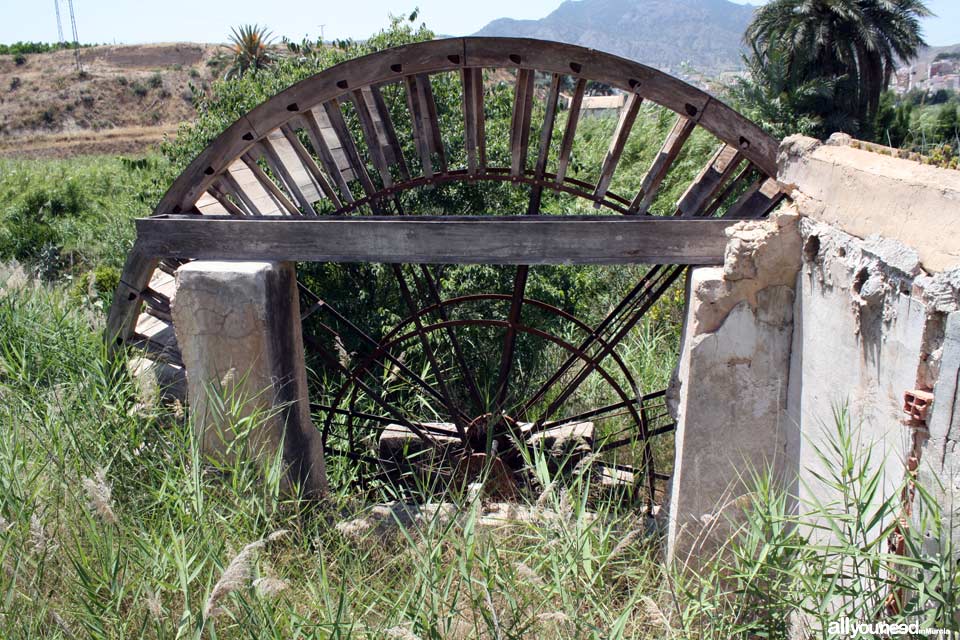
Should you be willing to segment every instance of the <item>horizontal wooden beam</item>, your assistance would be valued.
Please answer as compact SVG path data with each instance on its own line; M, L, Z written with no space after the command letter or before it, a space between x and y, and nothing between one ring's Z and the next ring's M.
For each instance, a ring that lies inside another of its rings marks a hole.
M394 217L379 216L292 218L280 217L244 218L190 215L186 216L157 216L137 220L137 251L158 258L244 260L286 260L330 262L509 264L626 264L630 263L707 265L722 263L726 241L725 232L736 220L603 216L438 216Z

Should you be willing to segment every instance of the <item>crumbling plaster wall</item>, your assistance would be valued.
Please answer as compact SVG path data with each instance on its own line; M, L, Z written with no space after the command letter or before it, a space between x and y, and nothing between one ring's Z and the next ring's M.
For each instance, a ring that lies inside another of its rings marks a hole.
M847 408L857 446L872 446L874 468L882 469L885 495L895 493L909 470L919 466L918 476L948 514L960 509L960 376L960 174L851 147L849 139L839 135L826 144L797 135L781 145L778 178L793 202L770 221L746 222L732 229L724 268L692 269L688 284L688 305L680 360L670 399L678 421L676 462L668 519L668 556L681 559L711 551L747 502L741 498L749 489L742 477L752 469L772 468L802 513L816 503L834 503L839 497L815 477L833 471L815 451L836 439L835 409ZM935 401L925 428L908 424L902 409L904 391L933 390ZM952 537L960 544L960 519Z
M741 223L730 229L724 268L694 268L688 278L688 310L679 365L668 397L677 418L676 457L669 508L667 558L694 566L729 534L728 526L743 502L739 499L751 489L751 475L769 469L785 483L792 477L790 461L786 456L792 433L785 419L792 334L796 276L800 266L801 242L797 227L798 215L789 207L767 220Z

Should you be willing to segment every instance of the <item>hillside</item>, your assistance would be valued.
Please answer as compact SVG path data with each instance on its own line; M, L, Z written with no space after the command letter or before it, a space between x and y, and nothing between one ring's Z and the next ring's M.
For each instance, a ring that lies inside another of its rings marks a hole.
M11 55L0 56L0 155L61 157L86 153L138 153L156 143L195 113L189 84L204 89L218 72L218 45L178 43L123 46L101 46L82 49L80 54L84 72L77 73L73 50L27 55L19 59Z
M960 54L960 43L952 45L929 47L925 47L921 49L917 58L910 64L920 69L924 69L941 54Z
M497 19L484 27L475 35L526 37L554 40L590 47L630 58L678 75L686 63L698 72L712 74L740 68L741 38L754 10L754 6L737 4L724 0L566 0L559 8L540 20Z

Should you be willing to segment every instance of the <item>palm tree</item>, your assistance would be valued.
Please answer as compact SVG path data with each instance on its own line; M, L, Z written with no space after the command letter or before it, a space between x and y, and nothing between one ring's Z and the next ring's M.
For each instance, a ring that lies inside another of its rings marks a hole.
M829 78L802 79L793 76L785 61L785 55L776 48L765 55L756 51L750 56L743 56L747 73L727 87L727 96L740 111L778 139L794 133L822 137L834 131L848 129L850 124L834 107L833 102L836 82Z
M233 56L233 62L224 76L229 79L249 71L254 72L270 65L275 57L270 47L272 39L271 32L265 27L255 25L245 25L232 29L229 48Z
M858 122L861 130L868 130L878 110L881 95L887 86L898 62L915 58L919 48L925 44L921 35L919 19L932 15L923 0L774 0L758 9L744 36L748 44L763 57L772 57L775 49L782 54L791 76L807 81L817 78L831 79L836 82L836 106Z

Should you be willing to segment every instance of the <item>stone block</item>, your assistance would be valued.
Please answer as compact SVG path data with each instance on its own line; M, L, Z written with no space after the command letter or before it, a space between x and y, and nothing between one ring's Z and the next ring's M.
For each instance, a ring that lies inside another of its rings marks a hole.
M234 427L240 418L257 415L262 419L249 435L248 451L263 461L280 454L286 467L284 489L299 485L307 495L318 495L327 489L321 439L310 418L295 270L292 263L214 261L195 261L178 269L176 290L171 309L178 342L187 374L188 394L195 425L205 454L231 462L232 444L237 436ZM217 397L227 397L228 404L221 403Z

